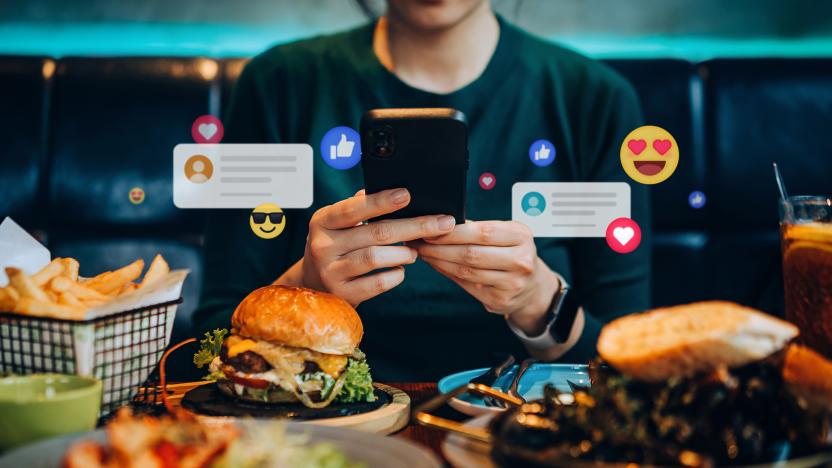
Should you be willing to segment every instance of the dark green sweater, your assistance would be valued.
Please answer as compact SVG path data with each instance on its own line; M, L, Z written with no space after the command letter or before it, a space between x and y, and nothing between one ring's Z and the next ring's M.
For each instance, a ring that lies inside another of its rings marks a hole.
M629 181L619 164L618 149L627 133L641 124L639 102L629 83L602 64L528 34L500 19L500 39L495 52L483 75L466 87L445 96L409 87L381 65L372 51L373 24L345 32L274 47L253 59L240 75L225 121L225 143L309 143L314 149L314 206L303 210L286 210L286 230L276 240L260 240L250 231L247 210L214 210L209 216L205 241L205 273L201 303L195 319L197 328L226 327L238 302L252 289L271 283L303 255L309 219L316 209L351 196L363 186L360 165L343 172L321 162L318 146L323 134L339 124L357 128L362 114L373 107L454 107L468 117L470 162L467 196L467 218L475 220L510 220L511 184L520 181ZM358 306L366 329L362 344L377 380L433 380L451 372L491 364L491 350L508 351L519 357L526 353L501 316L487 312L478 301L423 262L406 267L406 280L398 287ZM642 185L632 182L632 216L643 229L642 245L633 253L621 256L607 247L604 239L536 238L539 257L569 281L589 315L582 341L561 360L580 362L592 357L600 325L612 318L648 307L651 235L647 193ZM543 138L553 141L557 152L555 163L545 168L532 165L527 154L531 142ZM478 176L485 171L496 175L496 186L487 192L478 186Z

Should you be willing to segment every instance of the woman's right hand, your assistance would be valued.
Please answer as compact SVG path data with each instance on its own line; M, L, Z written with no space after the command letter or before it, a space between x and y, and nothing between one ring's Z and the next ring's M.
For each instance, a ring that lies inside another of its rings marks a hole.
M300 262L302 286L330 292L344 299L354 306L393 288L404 280L404 265L414 263L417 257L416 250L404 245L390 245L419 239L435 237L453 231L455 224L454 217L446 215L432 215L406 219L386 220L362 224L365 220L397 211L410 203L410 193L405 189L394 189L366 195L363 190L352 197L320 209L314 213L310 221L304 257ZM386 270L368 274L379 269Z

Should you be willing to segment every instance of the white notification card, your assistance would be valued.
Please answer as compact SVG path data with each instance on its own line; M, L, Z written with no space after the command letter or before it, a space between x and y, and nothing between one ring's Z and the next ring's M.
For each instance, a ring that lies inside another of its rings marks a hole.
M251 209L263 203L274 203L283 208L307 208L313 204L313 150L309 144L179 144L173 150L173 203L179 208L241 208Z
M630 186L624 182L613 183L519 182L512 185L512 220L522 222L530 228L535 237L605 237L606 228L613 220L623 217L629 218L631 206Z

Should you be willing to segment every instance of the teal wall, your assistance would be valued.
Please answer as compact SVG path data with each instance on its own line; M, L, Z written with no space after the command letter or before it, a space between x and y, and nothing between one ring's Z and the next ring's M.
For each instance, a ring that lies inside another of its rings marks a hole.
M83 55L202 55L219 57L252 55L272 44L352 27L367 20L352 0L0 0L0 53L10 54ZM602 57L678 57L696 60L724 56L832 56L832 0L494 0L495 8L510 20L537 34L565 43L591 55ZM375 0L376 8L380 10L384 3Z

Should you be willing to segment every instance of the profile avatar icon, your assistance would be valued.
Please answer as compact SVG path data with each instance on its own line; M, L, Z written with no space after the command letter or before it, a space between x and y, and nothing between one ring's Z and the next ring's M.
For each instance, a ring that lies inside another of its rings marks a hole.
M187 159L184 167L184 171L187 178L191 183L200 184L207 182L211 177L213 173L213 165L209 158L203 155L194 155Z
M521 199L521 207L525 214L529 216L538 216L543 213L546 206L545 198L539 192L529 192Z

